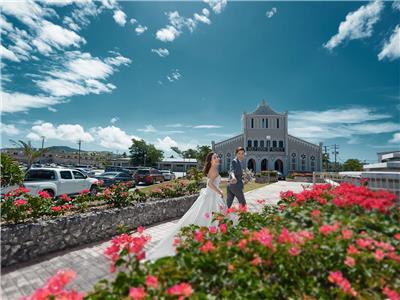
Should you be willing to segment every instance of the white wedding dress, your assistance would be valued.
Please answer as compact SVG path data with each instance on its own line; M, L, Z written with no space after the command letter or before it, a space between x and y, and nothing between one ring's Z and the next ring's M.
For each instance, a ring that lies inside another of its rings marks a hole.
M171 229L163 239L146 253L146 260L155 260L162 257L175 255L175 248L173 244L176 236L182 227L192 224L200 226L206 226L208 227L212 225L212 212L220 212L226 210L227 206L223 198L213 190L208 187L209 179L207 181L207 187L202 189L199 196L188 211L184 215ZM213 183L218 188L222 177L216 176Z

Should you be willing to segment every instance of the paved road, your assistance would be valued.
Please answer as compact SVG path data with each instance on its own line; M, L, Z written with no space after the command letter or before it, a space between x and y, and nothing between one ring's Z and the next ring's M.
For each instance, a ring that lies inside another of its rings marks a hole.
M104 250L109 245L109 240L101 242L95 243L45 256L40 259L26 263L21 264L2 270L1 283L1 295L0 299L7 300L13 300L30 294L36 289L44 284L50 276L54 275L57 270L71 268L77 272L77 277L70 286L80 291L86 291L91 290L94 284L101 279L106 278L110 278L109 265L103 254ZM256 201L263 198L269 204L275 204L279 199L280 192L290 190L297 192L301 191L303 183L281 181L249 192L245 194L248 204L249 210L256 211L260 209L261 205ZM146 229L146 233L152 236L152 243L148 246L150 247L159 241L177 220L154 225Z

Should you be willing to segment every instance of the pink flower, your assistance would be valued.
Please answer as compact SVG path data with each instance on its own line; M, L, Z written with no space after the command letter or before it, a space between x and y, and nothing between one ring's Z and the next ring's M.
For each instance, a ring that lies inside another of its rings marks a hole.
M227 226L224 222L224 224L220 224L219 227L222 233L225 233L223 234L227 233Z
M130 288L129 289L129 297L134 300L140 300L145 298L146 297L146 293L143 287L135 288L136 287L132 287Z
M174 247L178 246L179 244L180 246L181 240L180 238L179 238L175 238L173 244Z
M238 246L241 250L244 250L246 246L247 242L247 240L245 239L243 239L239 241Z
M185 297L189 297L192 295L193 291L192 287L187 283L182 282L184 283L177 284L173 286L167 290L167 294L170 295L182 296L183 297L179 299L184 299Z
M203 236L203 232L200 230L196 230L194 234L194 239L197 241L202 243L204 241Z
M384 287L383 292L390 300L400 300L400 296L395 290L391 290L388 286Z
M205 253L213 251L215 248L212 242L211 241L207 241L200 249L201 252Z
M62 210L61 206L52 206L51 209L53 212L58 212Z
M341 289L346 293L352 296L357 296L357 292L353 289L352 288L350 283L347 279L343 277L342 273L339 271L335 271L337 272L330 272L328 278L329 281L338 285L340 289Z
M400 233L396 233L394 236L395 239L400 240Z
M292 256L298 256L296 255L300 254L300 249L296 247L291 247L288 252L290 252L288 253Z
M26 205L27 203L27 201L23 199L17 199L13 201L14 206L19 207L23 205Z
M355 259L353 257L349 256L347 256L344 263L348 266L350 267L354 267L355 265Z
M148 287L157 288L158 286L158 280L155 276L149 275L146 278L146 284Z
M38 194L41 198L45 198L50 199L51 197L48 192L44 191L39 191Z
M326 236L333 232L336 232L340 227L340 223L338 222L334 223L336 224L331 225L327 224L323 225L319 228L319 232Z
M344 229L342 231L343 238L347 240L348 240L352 237L353 233L353 231L352 230Z
M260 257L258 256L256 256L251 262L251 264L255 266L260 265L262 261Z
M353 243L352 245L351 243L347 249L347 254L349 255L353 254L357 255L361 253L360 252Z
M377 249L374 254L375 259L378 261L380 261L384 259L385 255L384 251L380 249Z
M144 227L140 226L137 228L137 232L140 234L142 234L144 231Z
M267 247L272 249L273 247L272 243L273 239L273 235L270 233L268 229L264 227L259 231L257 233L257 231L253 233L253 239L256 240L263 245Z
M311 216L316 217L320 216L321 213L320 210L316 209L311 212Z
M212 234L216 234L217 232L217 228L215 226L211 226L210 228L209 226L209 232Z

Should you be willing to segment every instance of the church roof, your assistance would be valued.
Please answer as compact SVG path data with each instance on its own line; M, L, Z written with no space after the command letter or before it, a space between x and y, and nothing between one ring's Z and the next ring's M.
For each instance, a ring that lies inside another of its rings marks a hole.
M264 99L261 104L258 105L256 110L250 114L257 115L283 115L283 114L275 112L265 101Z

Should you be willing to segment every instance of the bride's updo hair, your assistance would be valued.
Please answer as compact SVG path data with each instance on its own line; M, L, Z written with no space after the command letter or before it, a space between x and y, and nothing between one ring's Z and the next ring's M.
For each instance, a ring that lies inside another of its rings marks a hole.
M209 171L211 167L211 163L212 157L215 153L216 152L209 152L206 157L204 164L203 173L206 177L207 176Z

